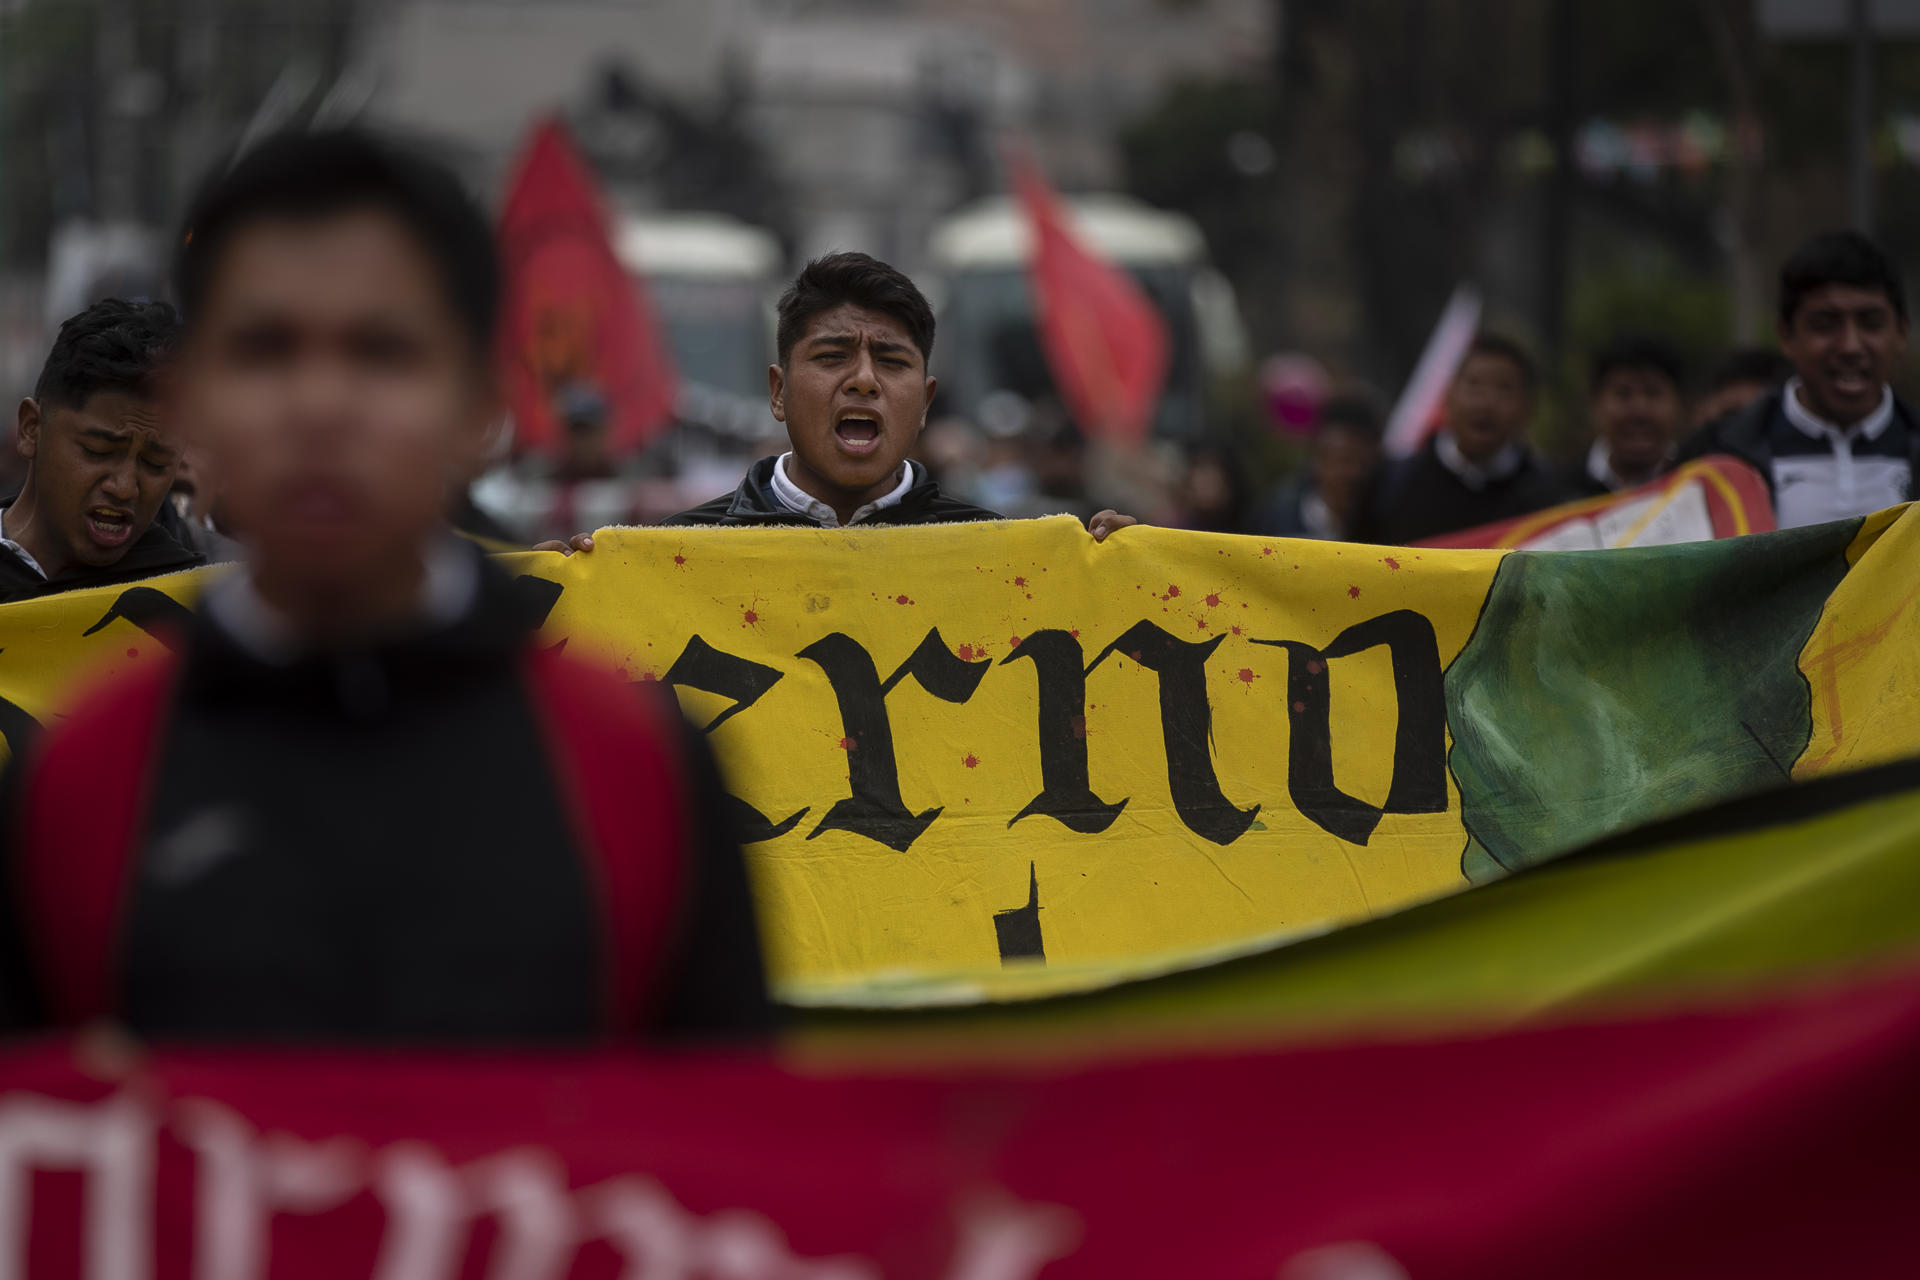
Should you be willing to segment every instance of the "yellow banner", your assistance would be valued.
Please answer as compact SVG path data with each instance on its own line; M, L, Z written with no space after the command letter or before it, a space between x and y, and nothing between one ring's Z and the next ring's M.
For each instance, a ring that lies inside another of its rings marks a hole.
M801 1003L923 1004L1076 989L1192 965L1381 915L1564 852L1593 837L1802 774L1920 751L1914 611L1915 516L1895 512L1867 521L1651 551L1546 554L1375 548L1132 528L1098 545L1071 519L897 529L610 530L591 554L501 557L548 613L544 640L595 655L636 682L668 682L722 760L746 836L772 964L783 996ZM81 667L118 668L154 651L203 576L184 576L0 607L0 732L14 743L29 720L48 721Z

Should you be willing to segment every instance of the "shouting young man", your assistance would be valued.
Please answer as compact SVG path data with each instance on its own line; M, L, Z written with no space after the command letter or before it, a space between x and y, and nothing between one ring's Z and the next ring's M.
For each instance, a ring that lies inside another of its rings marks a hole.
M107 299L68 319L61 327L31 396L18 405L15 446L29 464L20 494L0 511L0 603L194 568L206 561L155 523L173 483L180 456L176 433L161 405L158 381L178 337L178 320L170 305Z
M171 663L151 661L82 702L9 772L0 896L0 995L16 1023L68 1025L109 1016L144 1034L309 1039L576 1042L601 1033L751 1030L768 1021L759 946L740 852L718 825L727 805L709 759L667 701L535 644L523 595L442 517L485 445L497 402L488 360L499 295L491 228L449 172L350 130L272 138L214 177L192 207L174 270L189 328L178 367L177 402L246 541L245 569L211 588Z
M927 422L938 381L928 370L935 336L935 315L923 294L904 274L864 253L842 252L816 259L804 268L779 300L776 362L768 372L770 411L787 429L791 450L755 462L735 491L665 520L667 525L899 525L996 520L1004 517L945 494L920 464L907 457ZM1088 528L1097 541L1136 520L1107 509L1090 518ZM591 549L590 535L576 535L571 548ZM566 550L558 542L542 544L541 549Z

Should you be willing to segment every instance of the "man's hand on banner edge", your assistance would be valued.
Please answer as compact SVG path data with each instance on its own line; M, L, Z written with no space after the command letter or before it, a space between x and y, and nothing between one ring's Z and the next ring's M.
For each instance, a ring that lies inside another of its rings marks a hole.
M565 542L557 539L544 541L534 545L531 550L539 552L558 552L564 555L569 555L576 551L592 551L594 544L593 536L587 532L574 535Z

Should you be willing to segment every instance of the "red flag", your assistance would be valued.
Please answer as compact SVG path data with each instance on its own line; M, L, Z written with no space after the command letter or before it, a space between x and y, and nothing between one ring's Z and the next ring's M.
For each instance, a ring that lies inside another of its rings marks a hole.
M641 283L629 276L613 252L597 190L558 120L540 123L522 156L501 217L499 234L505 274L505 294L498 354L515 423L518 448L551 448L559 434L554 402L563 390L591 389L606 400L610 448L617 452L643 446L671 422L677 383L670 354Z
M1075 421L1089 434L1134 446L1148 436L1167 372L1169 343L1164 319L1131 276L1082 247L1068 227L1059 201L1035 163L1022 152L1012 156L1015 184L1033 227L1035 246L1029 268L1043 351Z

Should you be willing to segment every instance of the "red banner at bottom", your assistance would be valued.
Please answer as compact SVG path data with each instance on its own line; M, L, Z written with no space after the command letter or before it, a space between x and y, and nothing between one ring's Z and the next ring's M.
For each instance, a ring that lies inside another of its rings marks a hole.
M65 1044L0 1054L0 1276L224 1280L315 1276L796 1280L1243 1277L1276 1280L1393 1280L1397 1277L1920 1275L1920 1102L1920 978L1736 1013L1541 1031L1468 1041L1379 1045L1056 1069L879 1078L815 1075L754 1058L162 1052L131 1081L106 1086L82 1076Z

